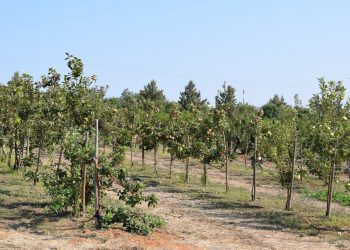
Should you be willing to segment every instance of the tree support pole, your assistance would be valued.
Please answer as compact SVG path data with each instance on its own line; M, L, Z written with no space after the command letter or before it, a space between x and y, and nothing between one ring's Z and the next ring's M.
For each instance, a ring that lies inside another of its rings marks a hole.
M256 173L257 157L257 132L255 132L254 141L254 154L253 171L253 179L252 188L252 192L251 197L252 195L252 200L253 202L256 198Z

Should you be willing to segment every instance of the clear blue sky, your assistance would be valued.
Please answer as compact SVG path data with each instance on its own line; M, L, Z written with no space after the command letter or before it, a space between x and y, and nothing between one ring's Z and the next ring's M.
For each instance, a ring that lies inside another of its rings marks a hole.
M177 100L180 92L189 80L194 80L202 95L212 101L225 80L236 88L238 100L242 99L242 90L245 89L247 102L260 106L275 94L283 94L287 101L292 103L294 94L299 93L305 102L318 90L317 77L323 76L330 80L342 80L347 88L350 88L350 1L308 0L285 1L275 0L256 1L212 0L147 0L142 1L84 0L33 0L29 1L9 0L0 0L0 82L4 83L9 80L14 71L31 73L37 81L40 76L46 73L49 67L54 67L62 73L66 72L64 53L69 52L83 59L87 74L96 74L100 85L109 84L108 96L119 96L123 89L128 88L133 91L139 91L150 79L155 79L170 100Z

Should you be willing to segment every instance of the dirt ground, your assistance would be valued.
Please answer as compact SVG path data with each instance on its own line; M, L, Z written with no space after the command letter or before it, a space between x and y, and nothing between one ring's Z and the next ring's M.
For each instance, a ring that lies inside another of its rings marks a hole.
M44 206L36 206L31 203L19 203L13 208L25 212L22 217L8 218L1 216L0 221L0 249L141 249L261 249L350 249L350 245L331 243L323 236L302 236L275 225L267 225L253 218L241 217L235 209L213 207L210 203L204 200L194 199L184 193L167 190L157 186L151 186L145 191L155 193L160 199L159 205L151 211L168 221L166 226L149 236L139 236L125 232L117 228L96 231L82 228L80 224L68 218L46 218L44 214ZM246 180L232 175L230 179L230 185L249 189L250 185ZM212 181L224 181L224 175L221 171L210 167L210 177ZM282 191L272 186L259 187L260 191L274 194ZM36 228L32 226L39 218L47 223L45 228ZM158 167L167 167L167 160L160 158ZM200 169L193 168L190 173L196 175L201 174ZM313 201L316 206L325 207L323 202ZM180 162L176 162L174 172L179 171ZM296 202L303 198L296 194L294 198ZM134 158L137 162L141 160L135 154ZM147 163L152 164L152 158L148 158ZM343 209L335 205L333 209ZM346 208L346 213L350 210ZM5 206L10 204L1 204Z
M164 192L156 187L150 187L148 192L156 193L162 202L152 212L159 215L167 221L167 225L150 236L139 236L127 233L119 229L112 229L100 231L78 229L73 222L52 223L56 230L51 233L36 231L31 231L24 227L19 227L15 229L8 228L8 224L0 224L0 249L7 249L184 249L300 249L338 249L337 247L318 237L301 237L277 227L264 225L253 220L239 218L227 210L211 208L210 204L203 201L191 199L184 194Z

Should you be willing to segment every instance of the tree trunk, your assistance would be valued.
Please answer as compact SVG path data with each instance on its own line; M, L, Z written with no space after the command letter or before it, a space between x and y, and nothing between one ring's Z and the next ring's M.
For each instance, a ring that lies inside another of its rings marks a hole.
M31 138L27 137L26 144L26 157L29 157L30 153L29 155L30 147L30 139Z
M87 169L86 162L83 162L82 169L82 182L81 199L81 203L82 207L83 217L85 217L86 213L86 192L87 174ZM89 147L88 146L88 143L89 133L90 132L86 131L85 138L85 148Z
M14 140L10 139L9 144L9 150L7 162L8 167L11 167L12 154L13 150L13 141Z
M43 143L41 139L38 151L37 161L35 173L34 184L35 185L37 184L38 178L39 167L41 163L41 161L42 147Z
M225 161L224 159L225 165L225 192L227 193L229 191L228 178L228 142L226 140L225 132L223 131L224 148L224 153Z
M20 149L16 141L15 143L15 161L14 166L13 168L18 171L19 170L20 162Z
M2 149L2 156L5 157L6 157L5 146L3 143L2 147L1 151Z
M256 200L256 173L257 157L257 133L255 133L254 138L254 154L253 171L253 176L252 191L251 198L252 196L252 201Z
M106 152L107 144L106 140L103 140L103 154L107 153Z
M130 151L130 158L131 166L133 166L134 165L133 160L133 146L131 142Z
M333 192L333 183L335 172L335 161L332 166L331 171L329 178L328 187L327 201L326 216L329 217L330 217L331 211L331 207Z
M247 167L247 160L248 152L249 144L249 140L248 138L245 149L245 153L244 157L245 167Z
M14 169L18 171L20 164L20 151L18 143L18 132L16 128L15 131L15 140L14 144L15 154L15 162L13 168Z
M230 153L231 155L233 152L233 141L234 140L230 139L228 141L228 150Z
M169 174L169 178L172 178L172 172L173 158L173 153L170 154L170 159Z
M99 149L98 144L99 140L98 135L99 137L98 124L98 119L96 119L96 126L95 145L95 149L94 160L95 164L94 175L94 210L95 222L96 228L101 228L101 224L100 205L100 187L98 170L99 166L98 160L99 156L98 151Z
M31 155L29 153L30 141L28 136L26 139L26 156L24 157L28 157ZM25 164L24 167L24 172L27 173L27 164Z
M300 144L300 168L301 172L300 177L301 182L303 182L303 174L304 176L303 167L303 157L302 144Z
M347 163L348 168L348 172L349 182L350 180L350 160L348 160Z
M189 169L190 161L190 157L187 157L186 160L186 167L185 171L186 169L185 178L185 182L188 183L189 183Z
M203 167L204 172L203 174L204 180L204 184L206 188L208 185L208 175L207 168L207 164L204 164Z
M190 161L190 157L189 155L186 159L186 166L185 181L187 183L189 183L189 169L190 165L189 167ZM189 135L187 135L187 147L189 147Z
M59 169L62 163L62 161L64 150L64 146L62 141L60 151L59 158L57 166L57 169Z
M290 210L291 206L292 193L294 182L294 175L296 159L296 151L297 149L296 144L296 140L294 141L293 152L293 157L291 169L290 184L288 190L289 194L287 196L287 200L285 210Z
M290 206L289 208L290 205L289 202L291 198L291 190L290 186L288 187L287 188L287 199L286 203L285 210L290 210Z
M157 152L158 146L159 145L155 144L154 149L154 173L158 174L157 173Z
M20 136L20 150L21 154L20 155L20 159L23 159L24 155L25 142L25 138L22 134L22 136Z
M145 169L145 152L144 145L142 142L142 168Z

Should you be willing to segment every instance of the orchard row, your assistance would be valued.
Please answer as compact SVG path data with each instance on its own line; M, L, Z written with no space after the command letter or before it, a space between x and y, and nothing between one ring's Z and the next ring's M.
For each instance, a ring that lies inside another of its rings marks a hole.
M252 200L256 199L256 168L265 161L273 162L276 169L276 175L281 185L287 192L285 209L290 210L293 191L293 182L296 176L302 178L307 174L316 175L328 185L328 194L326 215L330 216L332 199L333 183L350 157L350 102L345 102L345 88L341 82L327 82L323 79L319 79L320 91L310 99L308 105L303 106L297 95L293 106L285 103L282 97L276 95L260 108L244 103L238 103L235 97L235 90L232 86L224 84L217 94L214 107L210 106L191 80L180 94L178 102L168 101L153 79L136 94L126 89L118 98L105 98L106 88L94 86L97 76L83 76L83 61L67 53L68 74L62 76L52 68L39 82L34 82L31 75L15 73L8 83L0 86L0 143L2 148L0 156L14 170L31 168L28 174L36 182L41 179L55 201L53 208L59 211L68 207L72 208L73 213L85 212L85 208L98 194L94 193L94 182L96 174L100 176L97 185L102 190L112 186L112 180L119 180L124 188L118 195L129 205L134 206L142 201L148 201L150 205L156 203L156 197L142 197L142 184L127 181L125 169L120 166L124 162L125 150L129 148L132 162L133 148L138 147L141 151L144 166L145 151L154 150L154 171L157 172L157 151L162 145L170 156L169 174L171 177L172 163L175 159L184 161L185 182L189 182L190 170L190 160L195 159L203 165L203 185L207 185L207 166L213 163L221 165L226 173L226 188L228 192L228 163L239 154L244 156L246 162L251 162L252 170ZM50 172L41 172L43 152L53 152L58 148L59 160ZM111 151L108 155L95 159L94 152L99 142ZM99 141L96 146L93 141L97 141L96 120L98 120ZM65 167L67 160L71 164Z

